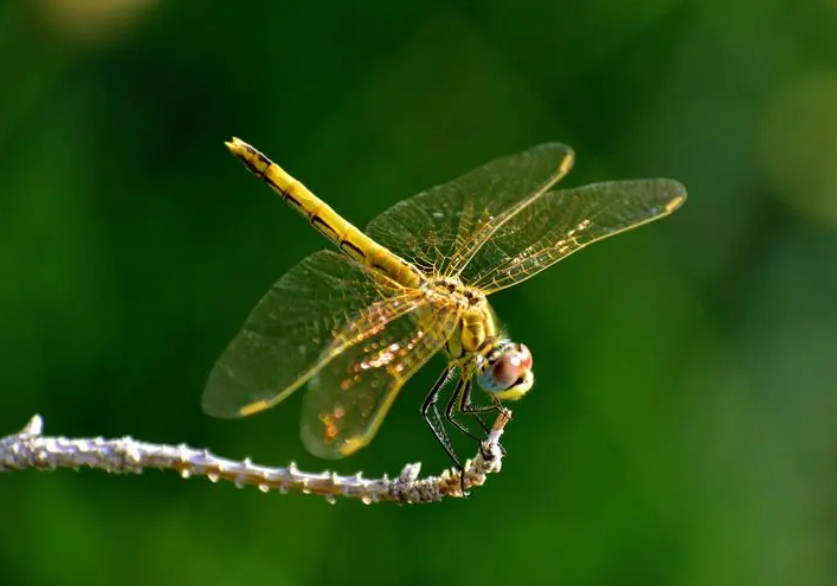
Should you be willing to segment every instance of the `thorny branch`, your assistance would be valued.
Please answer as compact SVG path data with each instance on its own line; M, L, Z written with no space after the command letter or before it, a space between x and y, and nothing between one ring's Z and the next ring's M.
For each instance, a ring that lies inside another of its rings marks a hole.
M505 425L511 418L510 412L500 412L487 439L482 443L478 454L464 464L464 479L456 469L447 469L439 475L420 478L420 463L407 464L397 478L364 479L360 473L350 476L341 476L331 472L310 473L299 470L293 462L286 468L260 466L247 459L237 461L219 457L204 449L143 442L127 437L113 439L52 437L43 435L43 419L36 414L21 431L0 439L0 472L33 468L44 470L86 467L99 469L109 473L140 473L147 468L176 471L184 478L204 476L213 482L224 481L232 482L238 487L255 486L265 493L275 489L284 494L291 491L323 496L331 504L339 497L358 499L367 504L385 501L404 503L426 503L438 501L445 497L463 497L463 484L465 489L483 485L488 474L499 472L503 453L499 443Z

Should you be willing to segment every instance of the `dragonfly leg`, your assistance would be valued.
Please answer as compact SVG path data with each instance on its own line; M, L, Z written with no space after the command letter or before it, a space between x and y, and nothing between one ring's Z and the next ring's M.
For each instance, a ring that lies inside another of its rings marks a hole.
M470 396L472 385L470 378L462 377L458 383L447 404L445 414L446 419L455 427L473 439L479 444L482 444L483 439L476 436L459 421L455 417L454 411L458 405L460 410L473 416L488 435L490 429L479 416L476 411L472 412L462 409L462 406L471 407L470 400ZM460 481L463 493L466 495L464 483L464 470L462 470ZM500 445L500 447L504 455L506 450Z
M425 397L421 407L421 413L425 421L456 467L462 475L462 480L464 484L464 470L462 465L454 450L449 438L443 427L439 413L437 403L440 392L445 385L449 382L452 372L450 368L446 368L440 377ZM430 416L432 411L433 417Z
M501 404L495 397L491 405L473 405L471 402L471 384L464 388L459 399L459 408L461 412L469 414L475 418L486 432L490 434L490 429L484 421L479 416L480 413L496 412L508 412L508 409ZM505 455L506 451L504 447L500 445L501 452Z
M474 418L486 434L490 433L491 427L476 413L467 413Z
M455 418L454 410L460 401L460 398L464 391L463 387L469 387L470 389L471 382L463 379L460 379L455 390L448 401L445 412L445 418L455 427L479 443L481 443L483 440L475 435L463 424ZM487 433L488 429L484 427Z
M463 413L474 414L493 412L500 412L505 409L499 401L495 399L493 403L489 405L473 405L471 402L471 389L470 384L463 392L460 398L460 409Z

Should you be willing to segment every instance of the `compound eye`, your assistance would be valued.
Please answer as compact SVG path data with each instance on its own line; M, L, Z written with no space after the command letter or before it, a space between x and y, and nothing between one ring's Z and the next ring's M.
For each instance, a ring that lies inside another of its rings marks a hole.
M481 377L480 383L482 387L491 392L497 392L506 390L516 385L523 383L531 378L530 373L533 362L531 353L526 346L521 344L515 347L513 346L493 363Z
M533 365L533 360L532 355L529 349L523 344L519 344L517 354L520 360L523 367L528 370L531 370Z
M509 387L520 378L520 374L519 361L509 356L504 356L495 363L491 370L493 379L497 387L504 389Z

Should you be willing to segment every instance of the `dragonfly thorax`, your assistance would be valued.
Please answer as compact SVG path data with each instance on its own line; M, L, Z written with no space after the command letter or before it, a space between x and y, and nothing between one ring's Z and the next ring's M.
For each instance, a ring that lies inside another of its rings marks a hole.
M453 301L463 309L466 309L486 304L486 299L484 294L478 289L466 285L460 280L454 277L446 276L430 281L429 286L435 293L449 300Z
M453 310L458 316L457 329L446 345L447 352L454 358L461 358L478 352L497 336L496 319L487 299L481 291L465 285L454 277L443 277L428 283L425 293L434 305L447 311Z

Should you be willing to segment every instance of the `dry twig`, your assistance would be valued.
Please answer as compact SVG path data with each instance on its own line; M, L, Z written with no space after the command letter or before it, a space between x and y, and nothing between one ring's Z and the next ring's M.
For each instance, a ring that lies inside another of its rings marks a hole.
M33 468L44 470L87 467L99 469L109 473L140 473L147 468L176 471L184 478L204 476L213 482L228 481L239 487L256 486L263 492L277 490L283 494L291 491L323 496L331 504L339 497L358 499L367 504L385 501L404 503L425 503L438 501L445 497L464 497L463 490L484 484L487 474L497 472L501 469L502 451L498 442L511 415L506 411L499 414L487 439L482 443L478 454L464 465L465 473L462 483L458 469L450 469L437 476L420 477L420 463L407 464L397 478L364 479L360 473L350 476L341 476L331 472L310 473L300 470L292 462L286 469L256 465L248 459L237 461L219 457L204 449L196 449L185 445L173 446L143 442L127 437L113 439L52 437L43 435L43 420L36 414L21 431L0 439L0 472Z

